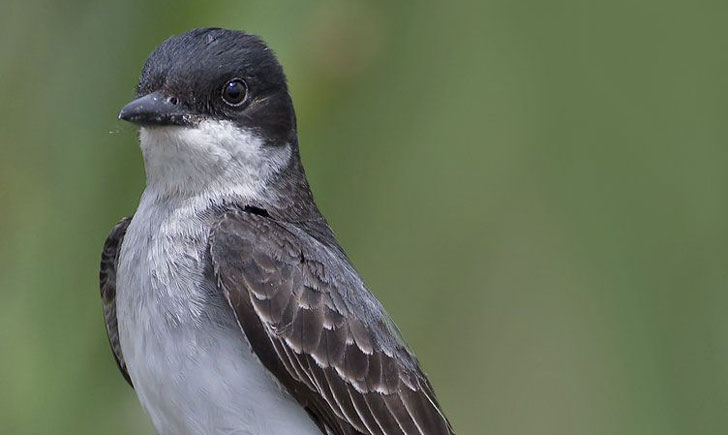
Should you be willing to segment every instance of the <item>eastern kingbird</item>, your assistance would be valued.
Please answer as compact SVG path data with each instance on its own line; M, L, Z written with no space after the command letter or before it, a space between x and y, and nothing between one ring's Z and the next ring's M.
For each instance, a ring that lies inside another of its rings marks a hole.
M112 230L103 248L100 283L106 326L113 353L124 378L132 385L160 435L202 434L453 434L452 430L418 361L377 299L370 293L343 251L314 202L299 156L295 114L283 71L272 51L257 37L243 32L209 28L197 29L164 41L146 60L137 89L137 98L123 108L118 118L140 125L140 138L147 183L134 217L122 219Z

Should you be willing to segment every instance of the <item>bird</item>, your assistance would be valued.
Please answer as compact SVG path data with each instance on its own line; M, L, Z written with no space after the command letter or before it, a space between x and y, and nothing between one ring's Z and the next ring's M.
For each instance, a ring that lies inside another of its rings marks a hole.
M296 116L283 69L272 50L258 37L243 31L202 27L168 38L149 55L142 69L134 99L119 112L119 118L137 125L147 183L134 213L115 224L103 246L99 278L104 319L113 355L124 378L132 387L157 432L162 435L206 434L247 435L454 434L430 383L400 331L356 271L316 205L300 159Z

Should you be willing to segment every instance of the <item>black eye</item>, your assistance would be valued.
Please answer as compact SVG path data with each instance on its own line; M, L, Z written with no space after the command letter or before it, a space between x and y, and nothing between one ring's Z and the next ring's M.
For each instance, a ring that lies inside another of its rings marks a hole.
M247 93L247 87L244 81L240 79L233 79L225 84L222 90L222 97L225 102L229 105L234 106L239 106L245 101Z

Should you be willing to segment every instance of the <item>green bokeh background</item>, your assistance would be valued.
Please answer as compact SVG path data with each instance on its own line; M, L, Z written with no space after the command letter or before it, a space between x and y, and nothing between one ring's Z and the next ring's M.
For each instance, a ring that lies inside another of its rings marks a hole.
M166 37L199 26L219 26L249 30L267 39L285 66L299 117L301 152L316 198L357 268L402 329L429 375L448 415L459 434L723 434L728 429L728 146L728 3L724 1L476 1L402 2L214 1L204 2L0 0L0 434L153 434L149 421L115 366L106 341L97 288L97 267L102 243L115 221L134 211L145 180L134 128L115 119L119 109L132 97L137 76L148 53Z

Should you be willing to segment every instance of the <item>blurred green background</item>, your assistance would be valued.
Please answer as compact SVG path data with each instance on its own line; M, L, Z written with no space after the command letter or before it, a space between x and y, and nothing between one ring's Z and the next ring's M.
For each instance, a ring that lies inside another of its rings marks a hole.
M728 426L728 59L728 3L724 1L552 1L328 2L223 0L203 2L1 0L0 5L0 434L153 434L150 423L115 367L106 339L97 288L99 249L114 222L134 211L145 181L134 127L116 120L117 112L130 99L145 56L163 39L196 26L242 28L262 36L276 51L286 69L299 118L302 157L319 204L362 275L398 323L429 374L447 413L459 434L722 434Z

